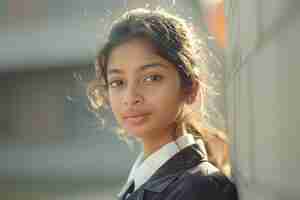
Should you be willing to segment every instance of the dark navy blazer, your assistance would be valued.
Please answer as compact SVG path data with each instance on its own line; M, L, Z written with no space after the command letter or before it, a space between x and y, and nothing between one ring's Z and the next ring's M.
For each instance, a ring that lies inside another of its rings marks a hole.
M183 149L164 164L154 173L152 177L135 191L132 193L133 186L126 188L120 195L119 199L122 200L193 200L237 200L238 198L236 187L227 177L220 172L202 156L199 146L195 144Z

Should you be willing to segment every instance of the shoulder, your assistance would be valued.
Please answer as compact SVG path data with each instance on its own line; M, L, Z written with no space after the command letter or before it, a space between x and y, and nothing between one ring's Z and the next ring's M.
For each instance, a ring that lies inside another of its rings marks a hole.
M201 165L187 171L178 179L175 190L173 190L174 194L173 199L180 200L195 200L200 198L204 200L208 199L211 200L237 200L237 193L236 188L233 182L223 174L215 169L215 167L209 163L205 166Z

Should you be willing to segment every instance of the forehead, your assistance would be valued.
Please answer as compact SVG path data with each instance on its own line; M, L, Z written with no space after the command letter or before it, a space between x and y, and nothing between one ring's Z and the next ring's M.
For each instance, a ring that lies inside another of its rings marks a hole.
M129 70L134 68L138 68L144 65L146 65L152 63L157 63L165 66L171 68L171 70L175 70L175 66L171 63L165 59L158 55L157 51L156 51L154 46L150 41L143 38L136 38L125 42L118 46L113 49L108 59L108 72L110 68L118 68L124 70Z

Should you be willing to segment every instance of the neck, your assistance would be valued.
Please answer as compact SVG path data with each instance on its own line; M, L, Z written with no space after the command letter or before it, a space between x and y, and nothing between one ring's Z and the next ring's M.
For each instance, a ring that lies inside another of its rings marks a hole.
M163 146L175 140L179 137L183 135L183 131L180 127L176 133L175 134L175 129L174 127L170 127L166 130L163 130L151 135L151 137L143 138L142 139L143 149L144 153L144 157L146 158L158 150Z

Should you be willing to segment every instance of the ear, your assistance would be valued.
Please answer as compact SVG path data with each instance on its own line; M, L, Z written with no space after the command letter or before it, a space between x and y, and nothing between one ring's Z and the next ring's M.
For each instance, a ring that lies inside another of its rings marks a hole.
M194 80L191 87L187 90L189 91L186 91L186 103L190 105L194 103L195 103L196 100L198 95L199 95L199 90L200 85L198 80Z

